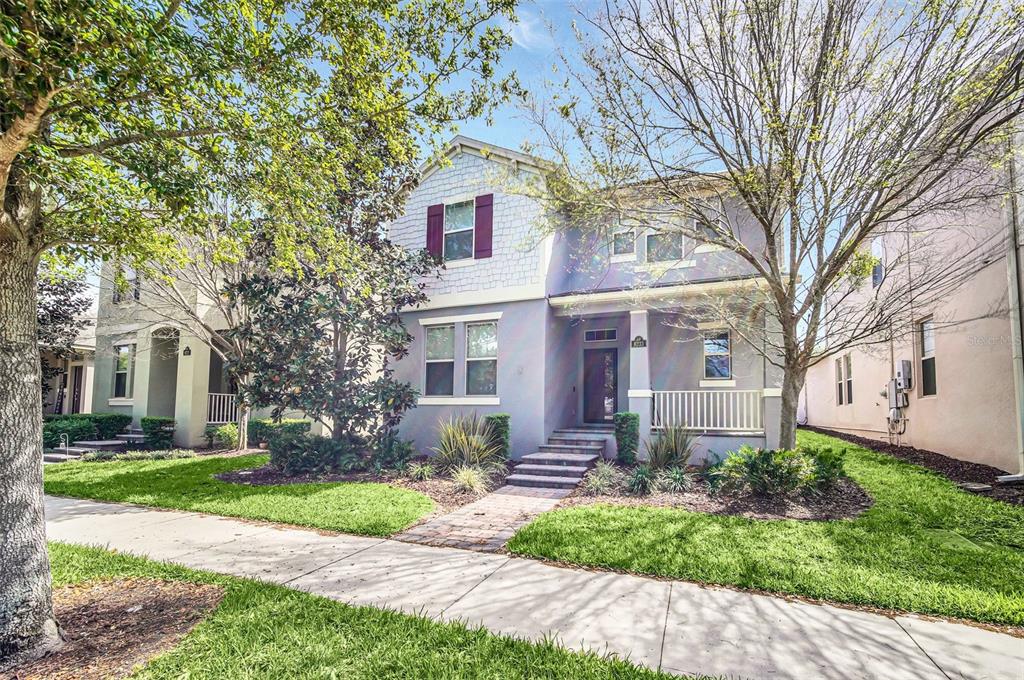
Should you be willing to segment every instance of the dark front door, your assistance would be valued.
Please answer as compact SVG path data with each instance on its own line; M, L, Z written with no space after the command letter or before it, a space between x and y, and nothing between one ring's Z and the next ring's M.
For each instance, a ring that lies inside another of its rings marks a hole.
M70 413L75 414L80 413L81 409L82 392L83 384L82 376L83 370L83 366L75 366L72 368L71 391L71 406Z
M584 349L584 383L583 404L584 422L591 423L610 422L617 409L617 349Z

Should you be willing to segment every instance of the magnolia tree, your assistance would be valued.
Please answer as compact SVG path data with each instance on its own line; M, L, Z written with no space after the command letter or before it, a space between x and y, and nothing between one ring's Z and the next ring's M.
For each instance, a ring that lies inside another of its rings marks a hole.
M60 374L61 367L50 363L51 359L63 360L74 356L74 344L79 335L91 323L84 317L92 303L83 273L79 268L65 266L54 260L41 265L38 277L37 310L37 332L39 347L42 387L44 400L48 395L47 391L53 378Z
M84 258L117 258L139 269L176 256L176 237L185 234L198 238L219 210L214 196L233 196L242 225L260 219L272 225L273 265L288 266L344 237L325 221L336 192L353 173L369 178L381 170L375 158L364 159L356 130L369 123L380 126L392 152L403 158L415 154L416 139L432 141L455 120L480 114L509 91L510 81L495 78L495 62L511 41L496 25L511 17L514 0L481 3L458 0L315 0L311 2L111 2L73 3L46 1L6 5L0 20L4 68L0 136L0 489L0 671L59 647L62 637L53 616L43 514L40 385L36 310L37 264L48 250Z
M596 243L626 225L683 235L685 242L711 250L724 275L747 274L749 284L700 302L698 312L719 316L782 370L781 446L794 446L798 398L808 367L833 352L885 336L911 299L921 306L941 299L1005 250L1005 234L972 229L971 211L998 203L1007 191L1002 172L1010 126L1021 111L1024 16L1011 0L983 3L952 0L900 3L871 0L746 2L742 0L607 0L603 12L583 21L576 58L564 58L564 79L541 99L528 100L525 108L542 133L536 147L558 161L539 196L551 201L560 219L553 228L593 233ZM891 276L878 286L878 257L870 252L875 237L888 247L888 267L903 270L911 254L917 264L913 278Z

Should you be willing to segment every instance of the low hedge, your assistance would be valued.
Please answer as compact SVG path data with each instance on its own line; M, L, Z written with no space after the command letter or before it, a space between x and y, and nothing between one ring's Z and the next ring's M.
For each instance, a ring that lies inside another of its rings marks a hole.
M61 435L67 434L67 442L70 447L75 441L86 440L94 440L97 436L96 427L90 419L74 417L64 417L56 419L47 419L43 424L43 447L48 448L58 448L61 444Z
M506 459L510 457L510 415L506 413L496 413L485 416L485 420L490 426L492 430L495 442L501 446L503 455Z
M280 433L303 434L309 431L312 422L302 419L281 419L278 423L268 417L263 419L251 419L248 424L248 440L250 447L264 443L270 443L271 438Z
M164 417L147 416L140 419L140 425L143 432L145 445L149 448L154 449L169 449L173 443L173 439L175 422L174 418Z
M128 427L132 420L132 415L117 413L83 413L81 414L64 414L48 415L44 418L46 423L71 419L86 420L92 423L95 429L94 437L103 440L113 440Z
M361 455L365 446L364 442L348 440L334 440L328 437L312 435L292 429L276 432L269 443L271 466L289 475L304 473L322 473L326 472L345 473L364 467L364 462Z

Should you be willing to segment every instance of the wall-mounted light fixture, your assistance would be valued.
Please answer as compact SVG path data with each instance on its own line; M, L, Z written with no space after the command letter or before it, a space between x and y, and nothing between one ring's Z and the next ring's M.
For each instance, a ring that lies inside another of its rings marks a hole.
M191 348L188 346L186 346L183 351L183 356L191 356Z

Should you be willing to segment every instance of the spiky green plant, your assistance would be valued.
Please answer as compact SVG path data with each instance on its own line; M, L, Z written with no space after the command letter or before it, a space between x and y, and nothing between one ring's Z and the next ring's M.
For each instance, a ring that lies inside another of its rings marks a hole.
M452 479L457 490L472 493L480 496L489 490L491 481L491 476L489 472L479 467L471 466L459 466L452 473Z
M653 470L661 470L673 467L685 468L693 454L695 449L697 438L692 431L676 426L670 426L663 429L658 438L645 440L645 447L647 455L647 462Z
M431 450L435 453L435 461L440 469L450 471L460 467L496 468L504 464L504 452L501 444L496 441L492 427L484 418L473 413L466 415L454 415L438 424L438 445Z

